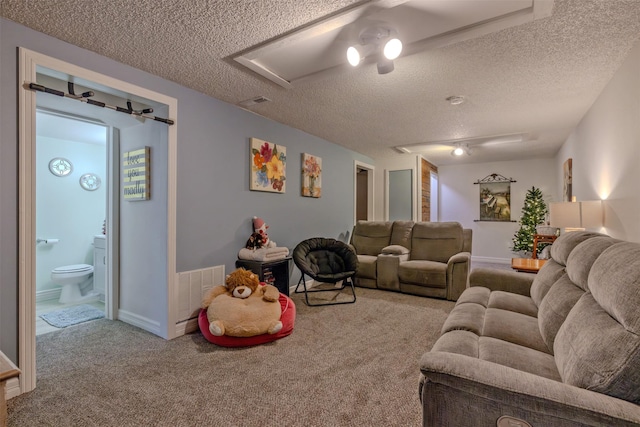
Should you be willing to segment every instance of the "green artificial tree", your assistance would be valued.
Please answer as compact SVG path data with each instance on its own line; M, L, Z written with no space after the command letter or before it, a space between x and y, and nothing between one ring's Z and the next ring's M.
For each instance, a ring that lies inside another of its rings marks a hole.
M522 210L522 215L519 222L520 228L515 234L512 240L513 243L512 252L533 252L533 240L537 225L544 224L548 210L547 205L543 199L543 195L540 189L533 187L527 192Z

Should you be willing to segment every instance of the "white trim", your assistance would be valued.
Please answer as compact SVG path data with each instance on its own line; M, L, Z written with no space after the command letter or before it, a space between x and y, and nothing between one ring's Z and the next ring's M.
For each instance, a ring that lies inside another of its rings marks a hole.
M365 169L368 171L367 176L367 220L374 220L374 197L375 193L374 188L374 175L375 167L369 164L365 163L355 160L354 163L354 223L355 226L357 215L356 217L357 203L357 179L358 169Z
M18 365L21 370L20 381L20 393L32 391L36 387L35 334L35 303L36 299L35 282L35 194L34 176L35 154L35 125L36 93L30 90L18 90L19 110L19 207L18 316ZM41 66L61 72L167 105L169 117L176 121L177 117L177 99L74 65L21 47L19 47L19 62L18 83L21 88L27 82L35 82L37 67ZM168 308L167 324L163 327L136 317L129 317L127 313L122 313L128 318L141 324L163 337L170 339L176 336L176 294L175 270L176 258L176 193L177 147L177 125L168 126L168 140L167 237L167 282ZM115 292L111 297L114 302L107 313L115 316L117 296ZM118 243L115 239L107 242L107 247L114 251Z
M126 323L140 328L156 335L162 336L162 329L160 323L142 316L120 309L117 314L118 320L122 321Z
M38 291L36 293L36 303L39 303L44 301L57 300L59 299L61 292L61 288L56 288L54 289L50 289Z
M36 382L35 333L36 299L35 284L35 220L34 216L35 196L35 183L33 172L35 165L35 126L36 94L30 90L18 89L19 109L19 225L18 312L18 366L21 370L20 378L20 392L24 393L33 390ZM19 86L23 85L25 81L35 81L37 61L27 49L19 48Z

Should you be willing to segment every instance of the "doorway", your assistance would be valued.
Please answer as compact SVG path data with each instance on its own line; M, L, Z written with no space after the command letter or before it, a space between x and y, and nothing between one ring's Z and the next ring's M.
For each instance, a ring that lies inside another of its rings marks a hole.
M354 224L359 220L373 220L374 200L374 167L365 163L354 161Z
M49 70L63 81L73 81L86 87L99 89L125 98L146 99L163 106L160 113L175 120L177 113L177 100L162 94L19 47L19 201L18 338L18 366L21 370L18 394L33 390L36 385L35 329L36 283L35 253L36 237L35 176L36 134L35 130L37 97L35 92L29 89L28 83L37 82L37 74L44 69ZM118 252L121 247L128 247L139 252L141 256L128 258L129 265L152 259L163 267L154 269L154 284L156 288L167 290L150 303L154 307L153 318L137 312L138 306L130 302L130 309L122 311L122 303L132 299L139 300L140 293L149 293L148 288L139 289L139 281L132 280L126 298L116 292L104 303L107 314L111 309L112 317L125 321L168 339L176 337L179 333L176 323L177 315L175 258L175 243L177 130L175 125L171 126L147 120L154 132L144 143L151 145L158 161L151 183L156 183L156 199L132 212L132 208L125 214L107 215L106 228L113 229L116 219L121 217L120 229L123 221L128 220L129 234L122 229L120 235L107 234L107 257L113 260L122 259ZM145 226L151 210L162 222L159 230L157 220L152 225L157 231L154 241L134 239L131 226L139 226L141 233L149 233ZM113 281L117 275L122 289L123 263L116 269L113 264L107 267L107 280ZM110 173L120 174L120 153L115 151L106 157L113 160L108 166ZM120 188L106 196L111 198L109 207L120 206ZM143 135L131 133L130 140L139 145ZM115 303L108 308L109 300L119 303L117 307ZM124 241L123 236L129 239L130 246ZM113 111L114 114L128 115Z
M110 209L107 196L118 184L117 176L108 172L107 154L111 151L113 131L102 121L61 111L65 107L54 97L39 92L37 96L36 127L36 157L35 170L36 182L35 201L36 209L36 335L52 332L72 324L105 315L105 304L112 294L111 282L107 283L106 276L107 262L106 251L106 224ZM107 317L113 319L113 310L109 310Z

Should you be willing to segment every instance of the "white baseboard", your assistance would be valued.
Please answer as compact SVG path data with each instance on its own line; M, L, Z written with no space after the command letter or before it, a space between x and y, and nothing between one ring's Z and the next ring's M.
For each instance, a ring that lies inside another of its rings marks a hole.
M21 394L20 383L18 378L13 378L9 380L8 380L5 385L5 396L6 400L8 400Z
M510 258L504 259L506 258L483 257L479 256L472 256L471 258L472 262L494 263L495 264L505 264L509 265L511 264L511 260Z
M50 289L38 291L36 293L36 303L39 303L44 301L53 300L59 300L61 292L61 288L56 288L54 289Z
M117 319L124 322L129 324L140 328L156 335L163 337L164 333L160 329L160 324L157 322L139 315L120 309L117 314Z

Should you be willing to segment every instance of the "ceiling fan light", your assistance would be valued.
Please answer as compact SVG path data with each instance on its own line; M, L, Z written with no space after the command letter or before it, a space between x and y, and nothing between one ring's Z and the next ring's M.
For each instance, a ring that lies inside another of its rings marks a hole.
M392 38L385 43L383 50L384 57L391 60L398 58L402 51L402 42L396 38Z
M464 153L464 149L461 147L457 147L452 151L452 155L459 156L463 155Z
M347 50L347 59L350 65L355 66L359 65L363 58L360 51L357 47L353 46L350 46Z

